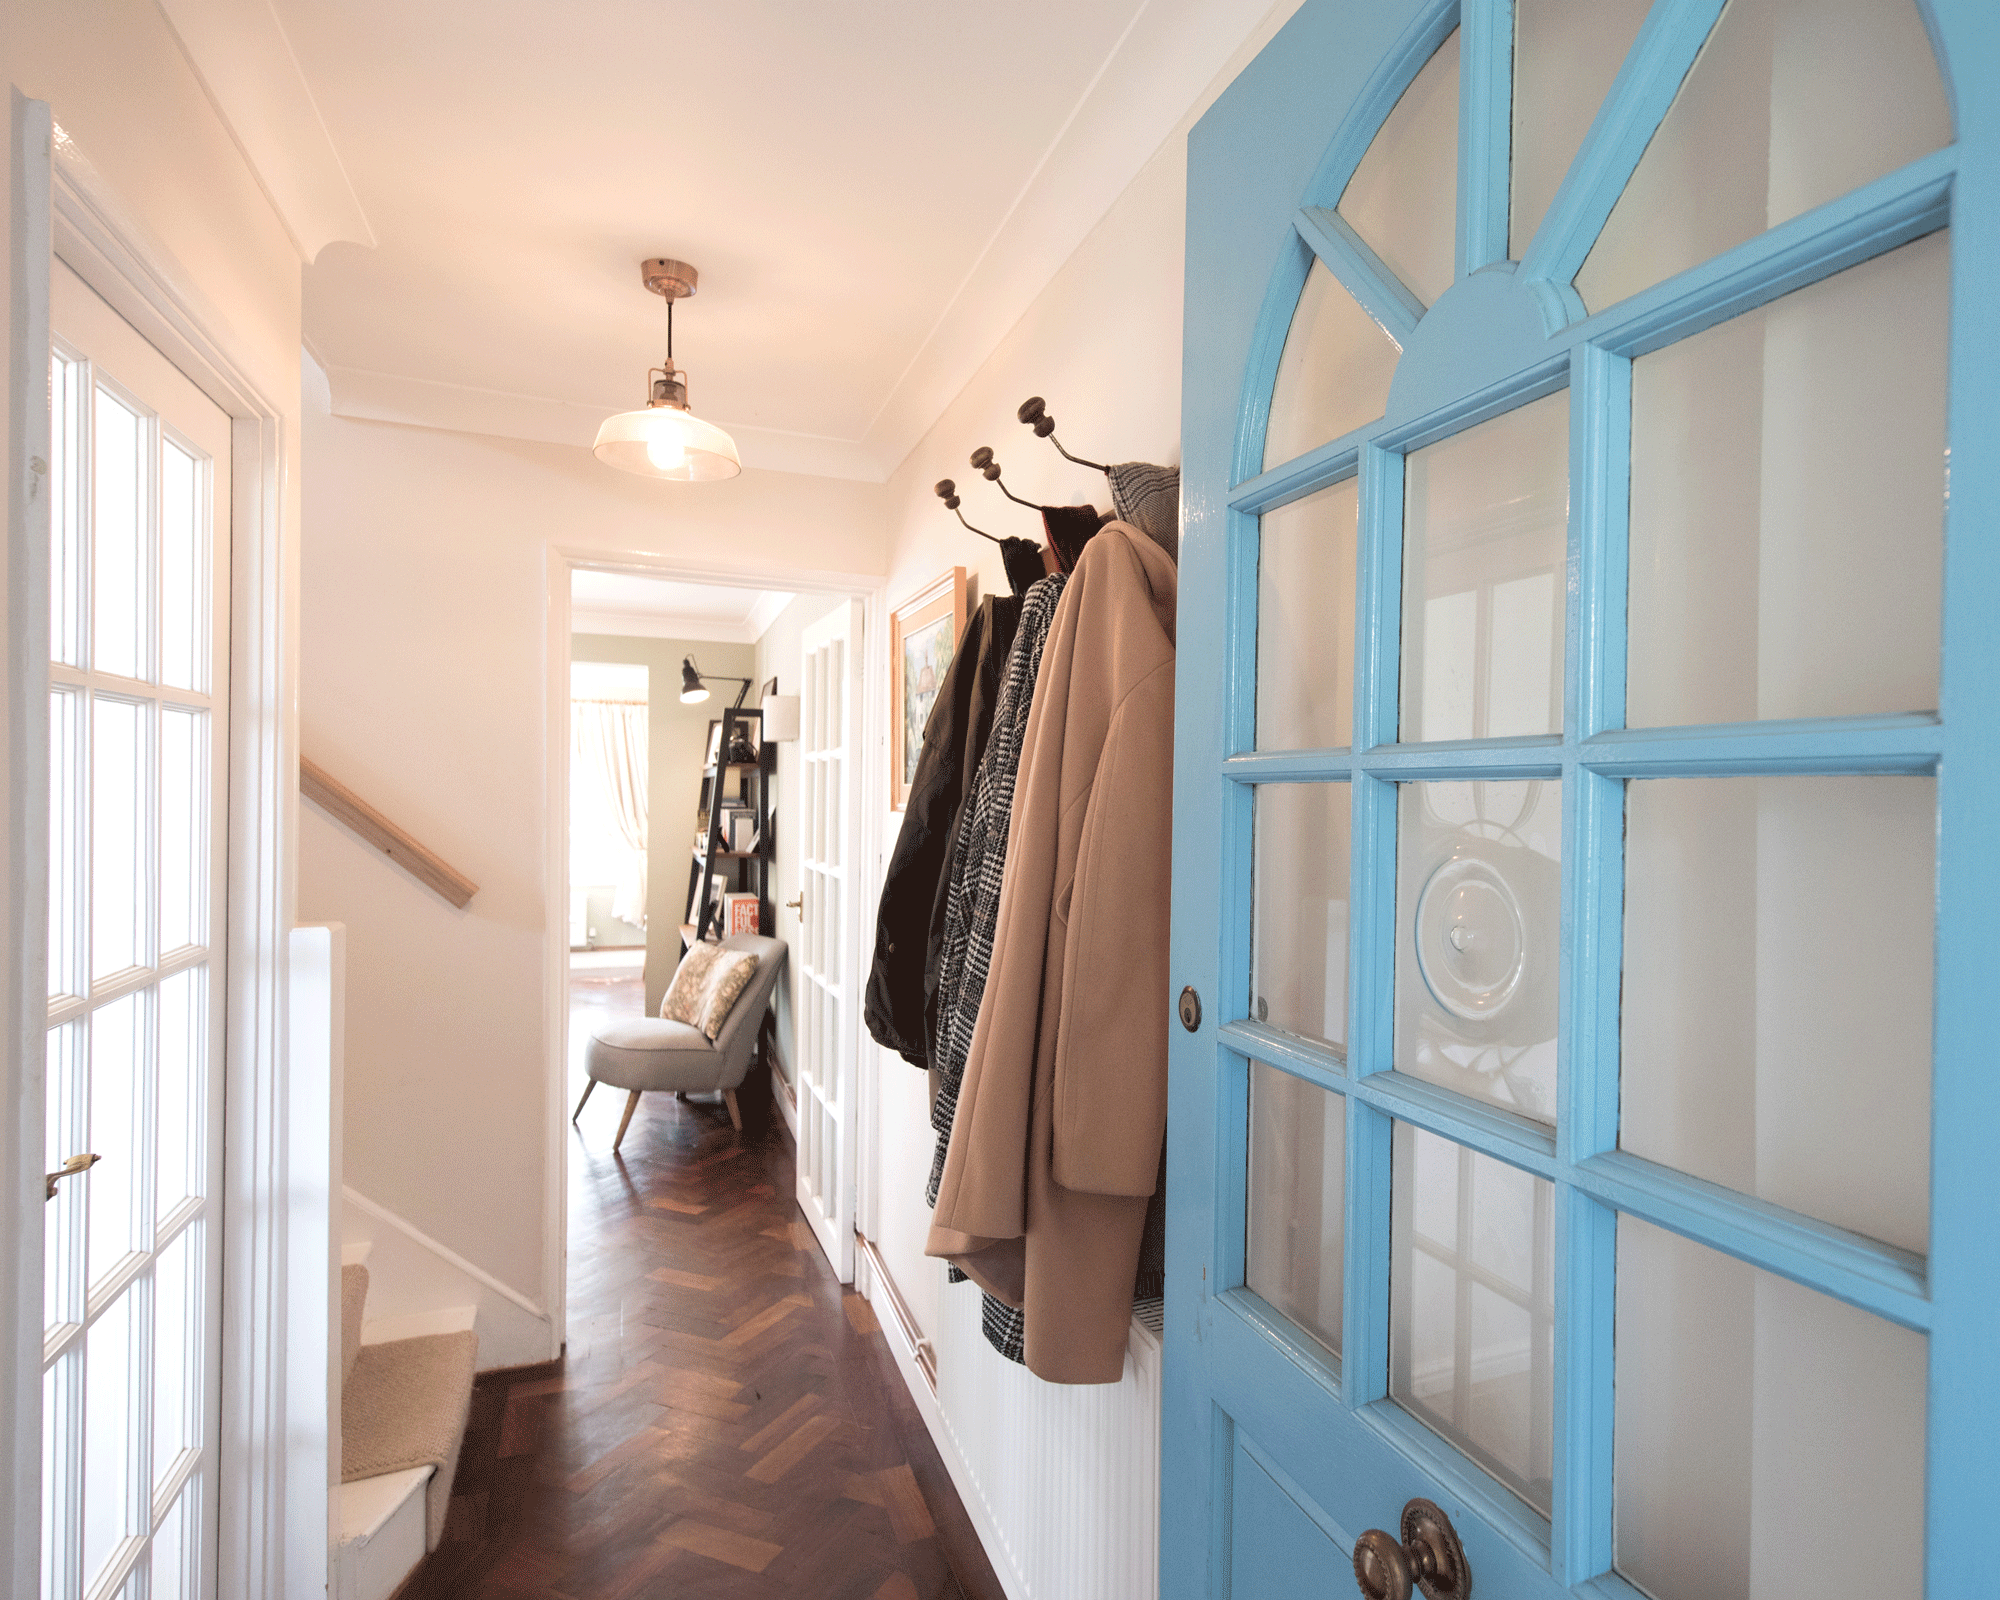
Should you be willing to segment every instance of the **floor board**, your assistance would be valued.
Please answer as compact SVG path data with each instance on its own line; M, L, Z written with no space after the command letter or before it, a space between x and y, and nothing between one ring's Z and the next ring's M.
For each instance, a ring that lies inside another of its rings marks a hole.
M587 1106L570 1145L569 1343L562 1361L480 1377L442 1543L413 1576L400 1600L591 1600L801 1597L829 1600L1002 1600L1003 1594L867 1303L839 1285L796 1210L792 1143L765 1099L745 1093L746 1129L739 1141L723 1107L648 1094L617 1157L609 1149L625 1097L604 1089ZM593 1020L640 1009L638 983L586 974L573 981L572 1029L579 1046Z

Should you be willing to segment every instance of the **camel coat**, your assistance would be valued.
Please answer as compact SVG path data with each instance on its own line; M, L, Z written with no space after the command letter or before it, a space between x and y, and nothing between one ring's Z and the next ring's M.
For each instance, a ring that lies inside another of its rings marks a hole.
M952 1260L992 1295L1025 1309L1025 1364L1050 1382L1109 1383L1121 1378L1145 1213L1161 1172L1166 1109L1174 643L1176 575L1171 559L1140 531L1114 521L1085 546L1053 621L1023 747L991 968L963 1081L927 1253Z

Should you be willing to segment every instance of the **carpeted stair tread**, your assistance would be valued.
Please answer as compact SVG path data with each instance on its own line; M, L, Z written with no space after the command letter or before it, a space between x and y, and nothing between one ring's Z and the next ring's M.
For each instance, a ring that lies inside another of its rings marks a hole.
M429 1465L437 1468L427 1487L427 1548L435 1549L441 1536L457 1460L467 1421L478 1352L478 1335L468 1330L363 1346L343 1390L342 1419L343 1482Z
M369 1283L369 1273L364 1265L343 1265L341 1269L341 1347L343 1384L351 1377L361 1349L364 1312Z

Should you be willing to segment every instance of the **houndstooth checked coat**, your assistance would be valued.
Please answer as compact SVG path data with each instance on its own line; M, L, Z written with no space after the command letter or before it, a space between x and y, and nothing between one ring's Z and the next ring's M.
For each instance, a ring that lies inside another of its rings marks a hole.
M1132 527L1111 522L1088 543L1064 592L1042 660L1017 780L991 968L964 1074L927 1253L952 1260L991 1294L1025 1309L1026 1365L1051 1382L1116 1382L1121 1375L1146 1206L1158 1180L1165 1127L1175 568L1160 546Z

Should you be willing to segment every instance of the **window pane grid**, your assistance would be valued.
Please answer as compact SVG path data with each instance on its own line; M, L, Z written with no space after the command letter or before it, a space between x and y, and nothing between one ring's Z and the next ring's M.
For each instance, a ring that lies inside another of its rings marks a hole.
M206 1233L213 1154L207 1132L215 1107L209 955L215 834L213 463L90 365L59 347L52 365L55 470L52 474L50 996L45 1150L50 1171L74 1154L99 1154L97 1166L62 1183L45 1209L43 1594L72 1600L89 1592L195 1596L203 1566L202 1463L211 1457L210 1321L215 1273Z
M1769 1223L1768 1208L1741 1206L1663 1168L1641 1194L1630 1163L1612 1156L1617 1144L1619 978L1622 956L1624 789L1629 771L1722 775L1798 771L1801 751L1820 769L1935 772L1942 740L1934 717L1839 717L1761 727L1624 730L1625 502L1628 490L1630 361L1598 348L1581 349L1572 370L1572 484L1563 678L1563 734L1534 750L1477 744L1420 752L1394 744L1395 674L1383 685L1379 661L1396 651L1402 497L1383 482L1402 475L1400 454L1363 447L1354 749L1230 756L1219 774L1234 784L1345 779L1353 783L1353 902L1356 985L1346 1053L1290 1038L1290 1053L1325 1070L1327 1086L1350 1096L1343 1399L1357 1408L1383 1398L1389 1370L1388 1162L1365 1159L1399 1119L1455 1138L1464 1131L1430 1114L1397 1085L1386 1004L1396 927L1392 902L1396 796L1405 780L1545 775L1563 780L1565 959L1557 1154L1553 1159L1504 1134L1467 1144L1550 1177L1549 1204L1558 1227L1550 1330L1556 1355L1545 1376L1553 1412L1550 1568L1564 1582L1577 1583L1610 1570L1615 1220L1637 1215L1741 1259L1746 1236ZM1758 1263L1844 1302L1909 1325L1928 1319L1907 1255L1850 1235L1847 1254L1784 1249ZM1877 1270L1914 1286L1885 1296ZM1228 1031L1262 1036L1253 1014ZM1225 1044L1250 1053L1247 1036Z

